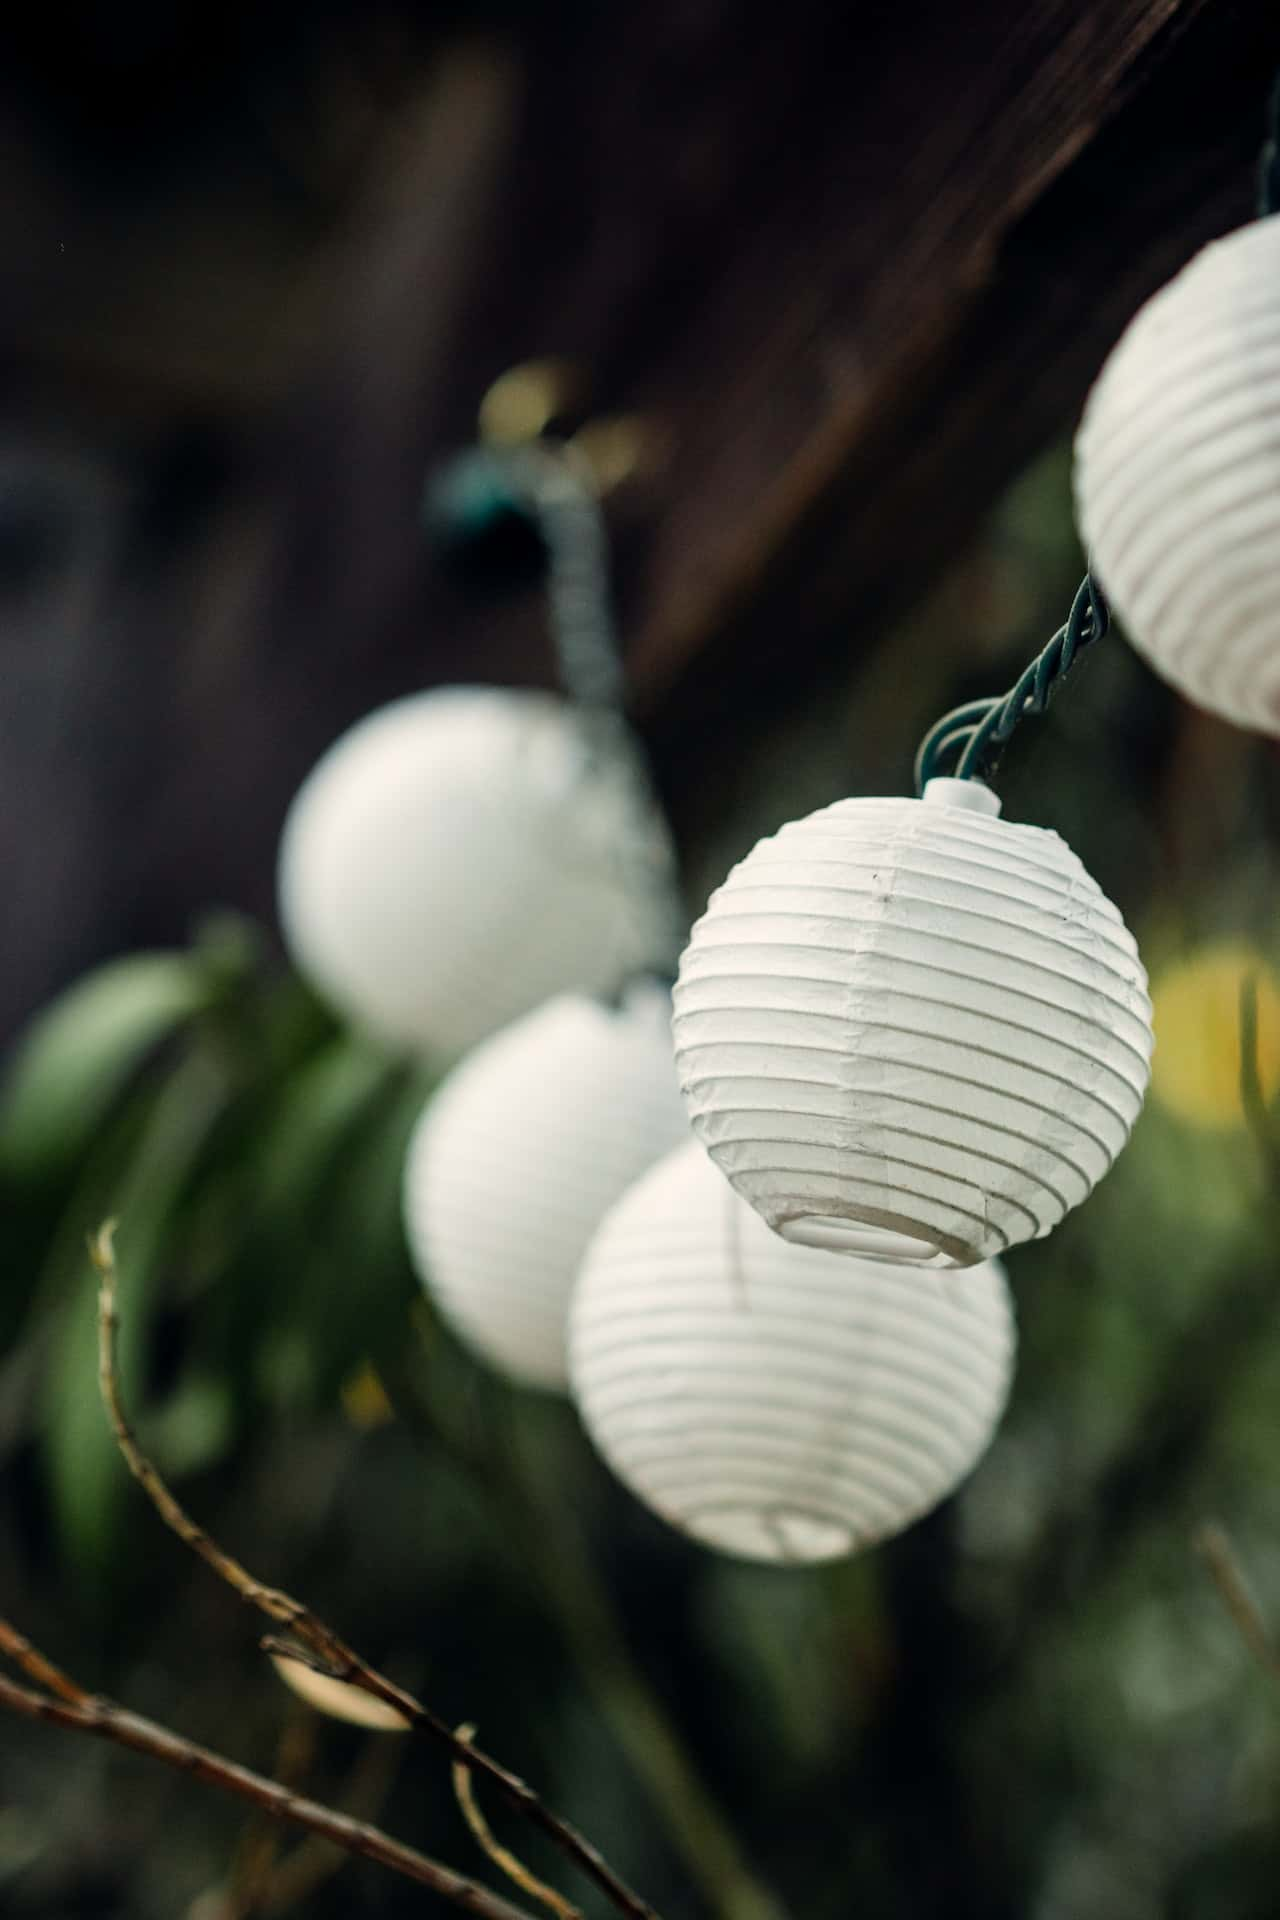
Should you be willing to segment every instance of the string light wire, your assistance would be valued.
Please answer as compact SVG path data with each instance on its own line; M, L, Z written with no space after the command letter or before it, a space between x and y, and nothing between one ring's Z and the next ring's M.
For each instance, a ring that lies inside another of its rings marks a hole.
M946 713L926 734L915 759L916 792L922 793L928 781L943 774L962 779L980 779L993 768L1004 745L1025 716L1044 712L1058 687L1074 667L1082 653L1105 634L1111 621L1108 606L1096 582L1087 573L1073 600L1067 620L1025 670L1008 694L971 701Z
M1073 601L1067 620L1005 696L972 701L947 713L929 730L919 748L915 764L916 791L921 794L929 779L948 773L959 779L980 778L994 768L1001 750L1023 717L1044 712L1051 698L1084 651L1105 635L1111 622L1108 605L1096 581L1087 573ZM1269 97L1265 138L1259 162L1257 203L1260 218L1273 217L1280 211L1280 75L1276 77Z
M589 757L624 768L652 822L652 831L628 834L618 849L618 859L630 867L636 896L660 899L663 927L650 971L669 979L687 934L687 917L680 897L664 810L655 785L647 753L627 714L627 680L611 592L609 534L589 465L572 446L547 438L505 448L483 446L471 450L453 468L452 485L436 492L436 513L461 521L513 506L533 523L546 554L544 588L559 683L578 712Z

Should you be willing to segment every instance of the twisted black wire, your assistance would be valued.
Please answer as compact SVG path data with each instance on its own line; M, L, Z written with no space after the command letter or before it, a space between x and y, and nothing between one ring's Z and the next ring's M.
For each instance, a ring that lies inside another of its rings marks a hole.
M626 701L626 681L610 591L608 535L597 494L569 450L546 444L511 450L504 460L513 482L536 521L548 555L547 588L551 629L562 687L582 710L621 717Z
M610 587L608 531L597 493L572 450L543 442L496 455L536 523L547 552L547 598L560 683L578 711L590 750L625 769L652 822L652 831L628 836L617 856L631 865L635 897L657 893L663 904L663 926L647 971L673 983L679 954L687 936L687 920L670 854L666 814L656 790L646 750L626 714L627 682Z
M921 794L928 780L949 773L958 779L979 778L992 768L1003 746L1025 715L1044 713L1054 693L1084 651L1105 634L1110 623L1109 609L1097 585L1087 573L1073 600L1068 619L1005 695L969 702L944 715L927 733L917 753L915 768L916 790Z

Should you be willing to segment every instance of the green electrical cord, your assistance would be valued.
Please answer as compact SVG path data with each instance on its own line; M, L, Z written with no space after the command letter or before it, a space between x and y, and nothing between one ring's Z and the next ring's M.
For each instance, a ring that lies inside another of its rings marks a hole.
M972 701L945 714L927 733L917 753L914 775L918 794L929 780L945 774L962 779L981 778L992 768L1002 747L1025 715L1042 712L1081 654L1107 632L1111 620L1105 599L1091 576L1087 574L1072 602L1068 619L1005 695Z

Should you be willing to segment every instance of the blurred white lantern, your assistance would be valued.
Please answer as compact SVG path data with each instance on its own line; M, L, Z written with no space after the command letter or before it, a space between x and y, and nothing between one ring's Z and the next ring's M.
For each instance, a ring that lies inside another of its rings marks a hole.
M1139 311L1108 359L1087 403L1076 443L1075 481L1079 522L1096 575L1136 646L1155 669L1194 702L1242 725L1280 734L1280 269L1280 219L1268 217L1211 244Z
M654 985L634 988L616 1010L579 996L560 997L486 1042L451 1074L427 1106L408 1150L404 1195L406 1224L415 1266L442 1314L467 1344L496 1367L527 1384L557 1388L567 1383L566 1320L571 1289L584 1250L603 1213L638 1175L689 1133L672 1063L669 995Z
M984 1452L1006 1400L1014 1345L1012 1309L1002 1270L994 1261L957 1273L925 1273L788 1244L771 1233L726 1183L697 1142L690 1142L651 1169L609 1213L587 1251L569 1323L572 1386L586 1428L621 1480L661 1516L708 1545L755 1559L795 1562L827 1560L899 1531L951 1492Z
M375 711L338 740L304 782L289 811L281 845L278 900L286 939L297 966L349 1019L394 1043L454 1055L558 991L613 992L631 972L661 964L670 951L670 844L625 755L597 752L576 710L551 694L458 686L411 696Z
M713 895L682 959L674 1017L678 1073L696 1133L731 1183L781 1236L796 1242L922 1265L968 1265L1049 1230L1089 1193L1124 1144L1145 1096L1152 1040L1145 972L1122 918L1056 833L998 819L999 800L979 782L942 779L929 782L923 799L873 798L841 801L762 840Z

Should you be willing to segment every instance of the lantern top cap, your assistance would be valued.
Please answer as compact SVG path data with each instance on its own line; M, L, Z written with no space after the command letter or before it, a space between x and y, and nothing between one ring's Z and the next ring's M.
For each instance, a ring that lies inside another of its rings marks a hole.
M974 778L939 777L930 778L925 784L921 798L925 804L953 808L962 808L996 818L1001 812L1001 802L999 796L983 782Z

